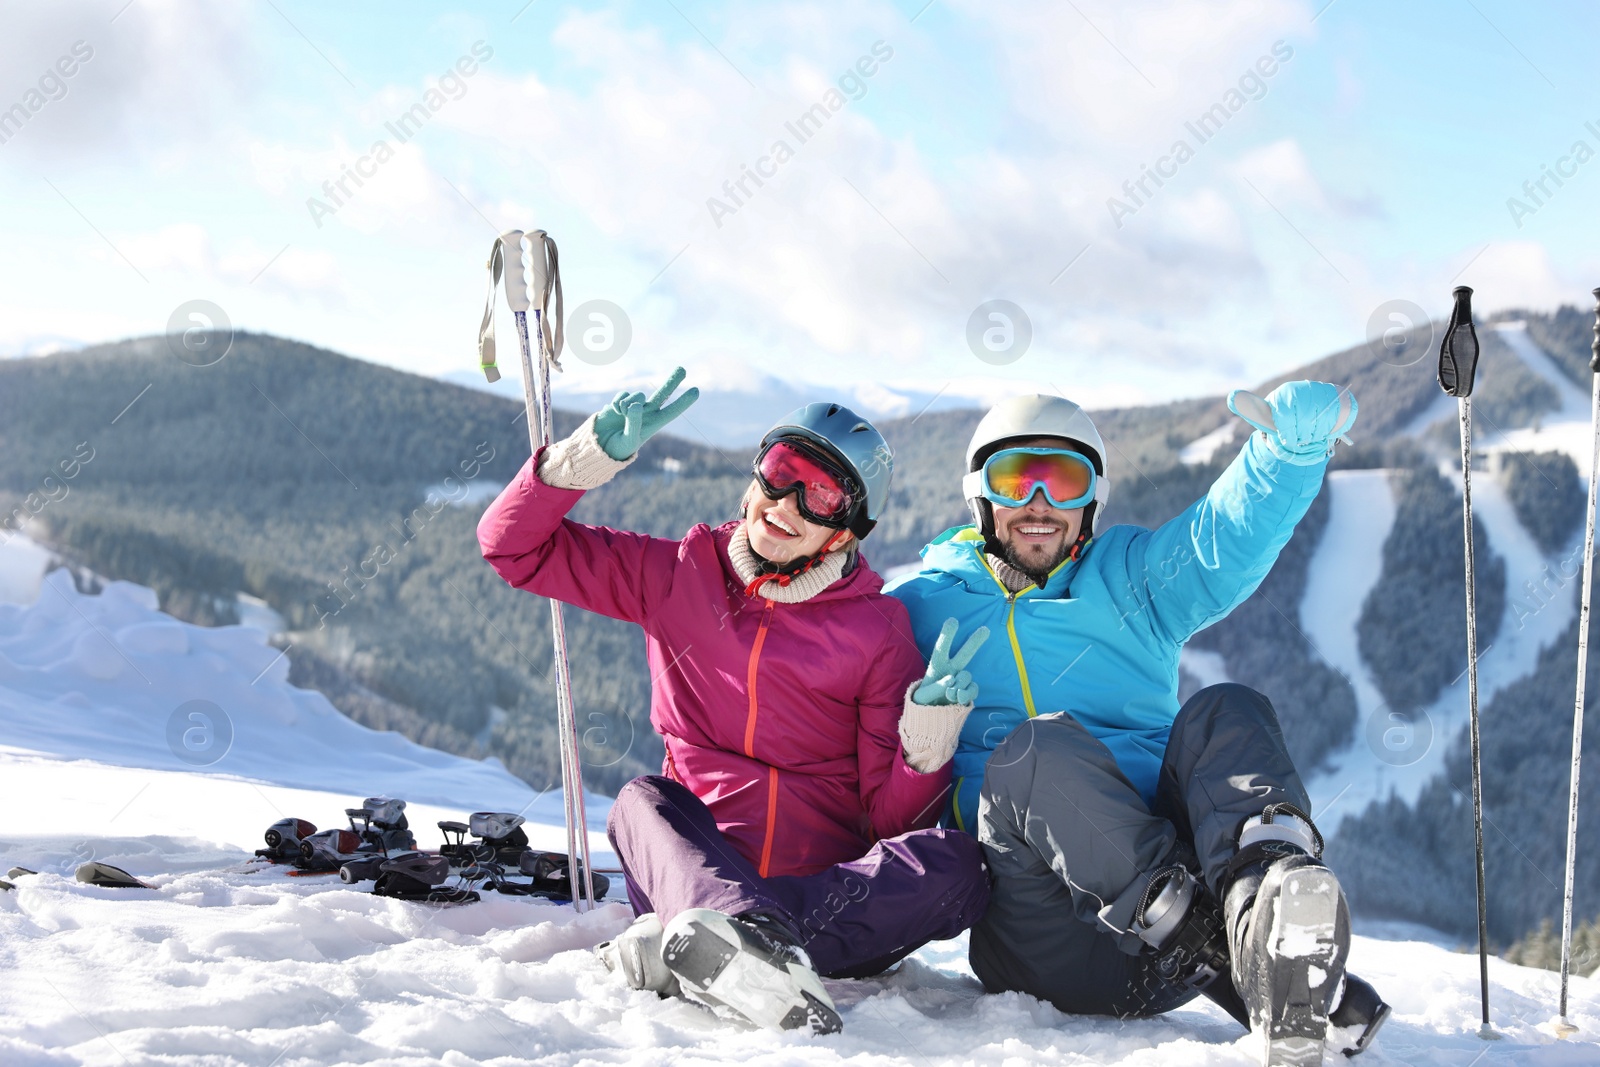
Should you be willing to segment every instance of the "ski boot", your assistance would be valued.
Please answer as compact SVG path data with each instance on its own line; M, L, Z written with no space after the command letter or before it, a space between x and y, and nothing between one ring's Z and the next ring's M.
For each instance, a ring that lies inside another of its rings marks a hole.
M1156 970L1163 981L1193 989L1215 1002L1244 1027L1250 1028L1249 1014L1232 981L1227 939L1221 907L1209 891L1183 865L1172 865L1153 872L1134 911L1132 929L1154 952Z
M1235 984L1247 1006L1253 1029L1263 1034L1265 1067L1314 1067L1321 1064L1334 1005L1344 983L1350 938L1348 909L1337 878L1320 861L1323 841L1308 817L1288 804L1273 804L1261 815L1247 819L1241 832L1238 852L1228 865L1223 903Z
M676 916L664 929L661 959L676 977L687 997L714 1008L724 1007L761 1027L786 1030L808 1030L815 1035L841 1032L843 1023L809 958L790 933L762 915L736 918L708 909L691 909Z
M1329 1041L1347 1057L1355 1057L1370 1047L1378 1031L1387 1020L1391 1010L1370 984L1347 972L1343 994L1337 1007L1329 1018Z
M663 998L683 995L678 979L662 960L663 926L656 913L647 913L637 917L633 923L616 938L598 945L595 952L609 971L620 973L631 989L653 991Z

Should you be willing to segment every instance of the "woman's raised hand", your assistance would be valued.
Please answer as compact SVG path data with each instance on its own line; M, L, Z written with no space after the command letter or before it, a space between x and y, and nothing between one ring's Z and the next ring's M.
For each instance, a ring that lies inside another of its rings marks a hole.
M965 668L990 635L987 627L980 627L969 636L958 651L952 652L958 625L957 619L951 618L944 623L931 654L928 667L923 680L912 694L912 702L925 706L947 706L972 704L976 698L979 687Z
M594 431L597 441L608 456L619 462L632 457L648 439L680 415L699 398L698 387L691 387L669 404L668 399L685 378L686 371L680 367L675 369L663 385L647 398L642 392L621 392L595 416Z

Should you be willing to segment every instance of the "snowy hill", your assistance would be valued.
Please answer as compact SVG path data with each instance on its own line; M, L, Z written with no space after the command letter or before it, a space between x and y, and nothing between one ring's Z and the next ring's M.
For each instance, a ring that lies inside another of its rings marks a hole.
M196 628L159 613L149 590L123 582L84 596L61 569L37 585L35 603L0 605L0 865L39 869L0 896L0 1061L8 1065L233 1065L606 1063L1141 1064L1254 1064L1256 1044L1205 1001L1148 1022L1068 1017L1024 995L984 996L966 965L964 940L928 945L890 976L828 985L846 1020L844 1035L814 1040L736 1028L687 1003L624 990L589 950L624 927L632 913L618 901L581 916L566 906L487 894L483 903L444 911L374 896L331 880L238 870L267 823L289 814L335 826L342 807L376 791L405 797L424 844L435 819L489 806L528 812L535 837L550 847L560 834L556 796L536 794L495 765L446 755L344 720L321 696L286 685L284 663L251 627ZM1572 1012L1581 1036L1561 1043L1542 1031L1554 1004L1556 975L1490 961L1494 1015L1507 1040L1485 1046L1476 1037L1477 961L1424 941L1357 937L1353 965L1387 995L1397 1013L1364 1064L1465 1064L1489 1054L1495 1063L1588 1064L1600 1059L1600 982L1576 978ZM71 870L91 857L120 865L149 880L152 890L97 889L72 881ZM171 739L175 712L205 700L219 713L210 736ZM591 799L592 843L603 850L604 798ZM215 744L224 721L232 742Z
M253 622L273 640L240 626L175 630L133 586L63 601L72 584L40 585L49 549L0 535L0 601L45 599L39 633L76 618L81 632L11 645L1 669L0 742L31 754L0 769L27 817L0 830L61 834L16 853L69 869L90 839L148 873L214 866L258 845L261 828L282 813L328 824L356 797L386 791L411 798L427 837L433 820L483 806L519 807L550 781L549 700L536 668L549 648L542 603L506 588L482 564L472 532L481 503L519 463L527 442L514 403L255 334L202 380L152 342L134 341L82 354L0 362L0 499L39 498L30 529L78 566L156 586L167 610L199 623ZM1357 838L1369 849L1348 865L1360 918L1406 918L1450 931L1426 937L1448 947L1469 939L1473 925L1470 824L1462 831L1441 783L1467 788L1457 757L1466 710L1461 678L1419 706L1430 732L1417 751L1393 751L1380 674L1363 657L1362 610L1405 576L1382 563L1395 511L1405 512L1407 480L1421 465L1456 486L1453 403L1440 395L1427 362L1397 369L1358 347L1291 372L1349 384L1363 404L1355 449L1341 449L1325 492L1259 594L1185 652L1186 685L1239 679L1270 693L1310 775L1312 793L1336 853ZM1587 317L1560 332L1561 314L1485 325L1478 411L1477 517L1504 572L1504 625L1483 647L1491 938L1504 947L1560 909L1566 755L1573 669L1547 657L1574 644L1575 582L1551 587L1549 573L1574 562L1581 528L1538 547L1496 463L1515 449L1566 454L1587 471ZM1199 494L1241 439L1219 399L1095 413L1115 453L1116 521L1160 523ZM581 504L579 518L666 535L726 514L748 476L743 454L662 436L657 466L642 464ZM608 789L659 764L659 747L644 718L649 682L635 629L572 611L580 708L610 717L615 747L594 754L594 785ZM943 411L944 395L925 414L884 423L900 459L895 502L874 540L873 564L902 561L962 513L952 477L977 411ZM197 767L177 757L166 732L173 711L192 698L226 709L235 736L222 761ZM406 515L407 552L321 628L315 598L395 534L394 516ZM1577 919L1593 917L1600 884L1600 793L1588 789L1580 826ZM297 685L317 686L357 721L474 758L493 751L532 791L491 763L455 758L360 729L285 682L288 664ZM41 473L92 435L97 458L64 487L40 481ZM484 440L496 456L466 488L444 481L438 460L472 456ZM794 402L778 387L727 374L724 400L765 391L774 413ZM1428 544L1459 560L1459 509L1427 531ZM215 691L187 692L200 664L219 680ZM1446 635L1461 622L1419 612L1420 625ZM1528 746L1494 732L1536 720ZM1375 810L1386 820L1342 833L1340 823ZM431 495L452 501L432 519L414 509ZM1403 855L1406 880L1389 875L1382 854ZM547 794L529 810L553 820L558 804ZM893 403L926 403L926 394L897 388ZM564 405L582 380L569 373L558 394Z
M743 365L731 367L704 366L694 368L688 380L701 389L701 396L690 413L668 432L699 444L741 449L751 447L772 424L800 405L819 400L841 401L872 420L887 420L940 411L985 407L994 399L1024 388L1020 384L979 378L949 383L938 392L873 383L827 386L780 379ZM580 411L599 410L623 389L653 392L662 376L635 372L611 373L568 359L569 373L556 383L563 406ZM441 381L522 401L520 366L503 366L500 380L490 385L479 370L457 370L440 375Z

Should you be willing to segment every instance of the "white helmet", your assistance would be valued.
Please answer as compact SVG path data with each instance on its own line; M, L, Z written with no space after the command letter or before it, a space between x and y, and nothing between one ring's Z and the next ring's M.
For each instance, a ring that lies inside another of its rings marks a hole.
M1092 535L1109 496L1110 484L1106 474L1104 442L1092 421L1079 405L1061 397L1035 394L1010 398L994 406L978 424L966 449L966 467L969 474L980 470L984 461L1008 442L1037 437L1065 438L1088 456L1096 469L1095 498L1087 507L1087 530ZM981 482L970 477L964 481L965 495L978 529L987 536L993 536L992 508L981 493Z

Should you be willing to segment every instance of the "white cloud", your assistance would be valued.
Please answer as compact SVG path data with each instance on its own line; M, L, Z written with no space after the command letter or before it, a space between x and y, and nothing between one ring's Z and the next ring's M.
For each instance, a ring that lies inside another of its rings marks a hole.
M18 4L7 10L5 33L0 34L0 69L9 73L0 107L8 107L47 72L74 68L70 77L62 78L63 94L35 112L21 132L0 150L54 162L115 158L125 163L131 158L173 161L203 146L231 123L257 71L246 9L196 0L139 0L118 15L122 0L111 4ZM63 56L77 61L60 68L54 66Z
M1105 134L1084 106L1105 100L1108 71L1067 87L1081 96L1053 102L1057 130L1074 120L1073 153L1051 142L1027 156L990 147L932 166L916 140L888 135L862 109L846 103L813 138L801 143L785 125L820 99L837 77L880 38L811 27L812 38L788 41L791 59L758 75L769 99L750 91L722 59L696 42L669 46L654 31L625 28L610 13L571 15L554 34L573 54L606 57L605 74L591 92L550 85L535 74L511 78L489 69L447 121L456 129L496 141L551 183L552 192L603 231L622 240L640 263L641 281L688 245L661 285L674 296L678 337L694 337L712 323L736 327L778 359L820 351L892 373L925 363L930 353L963 360L965 318L978 303L997 296L1017 300L1033 314L1041 356L1079 349L1084 336L1099 336L1115 352L1180 362L1193 345L1174 330L1146 352L1129 353L1120 345L1126 330L1083 331L1084 320L1114 321L1158 303L1193 312L1249 289L1260 273L1231 210L1205 187L1178 194L1138 232L1105 239L1103 196L1121 180L1086 147L1127 136ZM869 97L926 77L911 34L901 25L892 56L866 84ZM795 152L760 188L728 191L780 139ZM1262 52L1272 44L1264 16L1224 33ZM1038 9L1037 40L1046 41L1062 16ZM1095 247L1058 288L1049 284L1086 244ZM717 225L706 203L713 197L736 208ZM794 26L793 6L768 11L769 22ZM1141 121L1166 133L1172 123L1158 108ZM1207 274L1207 286L1195 285L1196 266Z
M112 249L102 244L89 246L89 255L100 261L120 265L124 256L144 275L170 274L240 286L256 285L261 291L273 291L334 306L343 306L347 296L344 277L337 259L327 250L290 245L268 250L249 239L237 240L219 251L210 234L196 223L181 223L150 231L109 233Z
M714 49L667 7L648 19L630 9L554 9L550 59L532 67L509 35L486 34L497 52L411 143L397 146L383 124L415 102L459 49L453 38L376 89L322 93L279 75L272 98L244 96L233 67L259 63L234 14L194 14L201 53L188 68L174 59L189 6L140 0L116 24L160 70L130 69L113 47L96 56L126 99L95 119L136 181L239 182L240 194L214 212L90 214L139 266L292 298L242 306L299 315L278 328L333 344L359 335L362 354L428 370L470 348L488 231L499 226L547 226L561 242L570 304L601 296L625 306L634 323L633 351L611 370L575 368L594 379L647 378L680 361L708 375L920 382L1050 379L1077 394L1133 399L1241 385L1356 335L1378 301L1435 290L1489 235L1448 266L1432 262L1425 234L1412 261L1398 262L1369 225L1377 206L1319 168L1327 141L1300 127L1286 137L1269 113L1287 81L1311 75L1315 40L1309 0L1169 0L1141 5L947 2L916 24L884 1L839 8L794 1L690 15L717 45ZM1251 100L1119 229L1106 205L1281 38L1296 52L1266 84L1268 101ZM1018 301L1034 321L1034 349L999 372L974 360L963 337L968 314L993 297ZM893 52L864 83L865 98L844 103L803 143L789 128L880 40ZM1549 294L1560 281L1534 247L1496 246L1472 271L1504 268L1506 292ZM378 328L350 324L349 302L404 291L408 309ZM67 16L32 16L28 61L69 29ZM1340 266L1348 287L1239 178L1247 178ZM357 187L345 174L380 136L397 150ZM782 139L794 155L756 185L746 175ZM338 209L315 227L305 204L311 196ZM718 227L707 199L732 205ZM177 166L206 146L203 169ZM213 91L206 63L228 65ZM323 183L347 182L335 205ZM316 77L338 80L314 55Z
M1507 308L1548 307L1574 302L1575 295L1586 292L1582 278L1563 278L1544 246L1534 241L1499 241L1493 243L1467 267L1455 284L1470 285L1480 293L1474 300L1475 312Z

